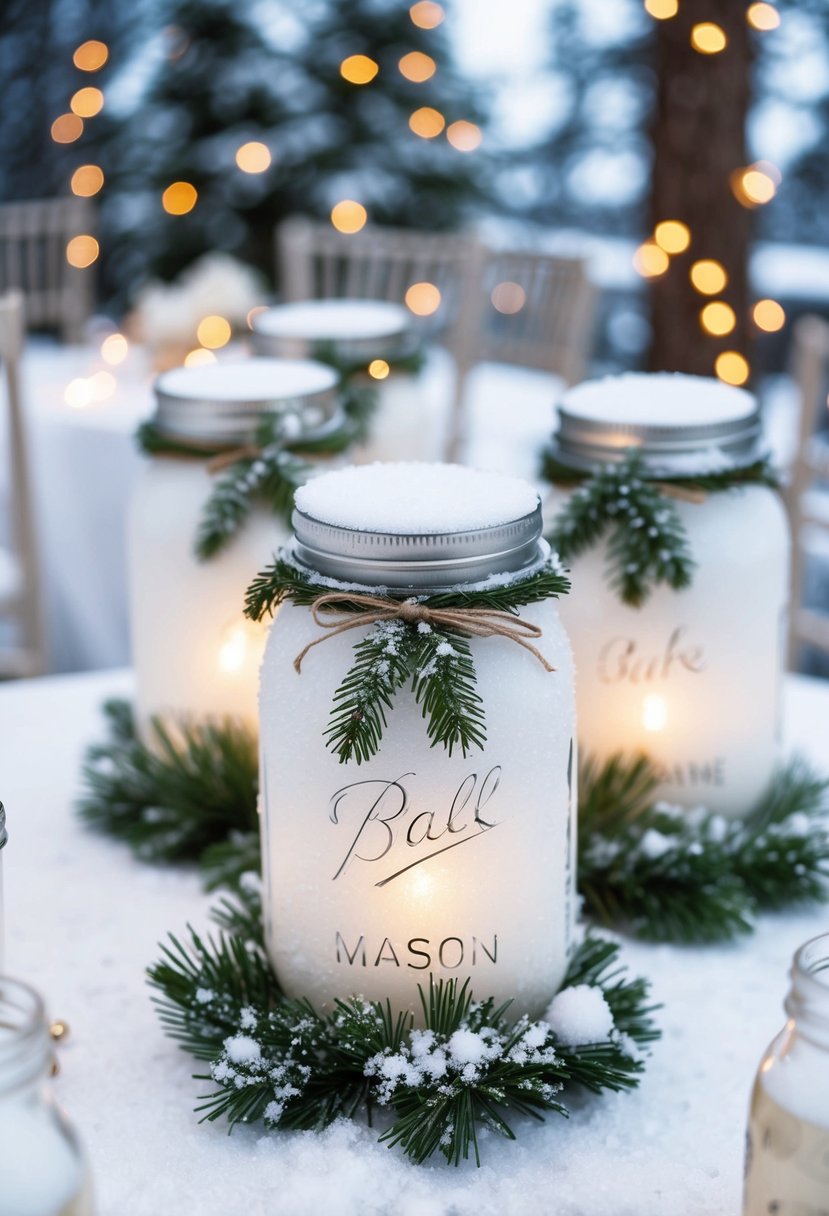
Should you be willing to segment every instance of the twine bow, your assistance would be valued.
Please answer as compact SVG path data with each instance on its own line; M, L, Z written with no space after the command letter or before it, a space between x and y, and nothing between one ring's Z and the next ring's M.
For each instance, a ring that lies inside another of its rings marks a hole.
M529 651L549 673L556 670L527 638L541 638L542 630L527 620L504 611L484 608L432 607L412 599L397 601L365 594L336 592L320 595L310 606L313 620L325 633L306 645L294 660L294 669L300 674L303 661L311 649L330 638L354 628L397 620L410 624L424 623L438 628L444 627L467 637L504 637ZM341 606L348 605L361 609L357 614Z
M263 455L263 447L251 444L247 444L216 455L207 463L207 471L213 475L232 465L244 460L255 460Z

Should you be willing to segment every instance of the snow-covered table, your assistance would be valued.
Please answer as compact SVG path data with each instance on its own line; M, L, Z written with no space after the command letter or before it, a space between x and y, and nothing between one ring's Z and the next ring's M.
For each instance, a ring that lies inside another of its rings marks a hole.
M638 1092L586 1100L568 1123L553 1114L544 1125L525 1124L516 1143L486 1137L484 1168L413 1167L397 1152L378 1145L371 1131L343 1123L324 1133L267 1134L247 1127L228 1137L222 1125L198 1125L191 1109L204 1084L191 1080L191 1061L161 1034L142 975L168 930L206 926L209 903L194 874L137 864L122 846L88 834L72 814L82 747L101 733L98 706L106 696L129 693L128 673L108 673L16 683L0 687L1 796L8 810L10 837L5 853L7 970L45 992L52 1013L71 1023L55 1089L83 1136L94 1170L100 1216L303 1216L318 1211L330 1216L525 1216L730 1216L739 1211L744 1126L750 1083L762 1050L780 1027L790 957L797 944L829 927L829 908L762 919L754 937L726 947L695 949L627 945L623 955L633 970L651 975L663 1035ZM786 741L828 767L829 684L789 677L786 684Z

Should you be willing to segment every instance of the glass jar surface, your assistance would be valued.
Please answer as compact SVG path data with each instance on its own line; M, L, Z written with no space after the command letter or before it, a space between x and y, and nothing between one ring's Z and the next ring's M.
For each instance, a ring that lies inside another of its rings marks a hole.
M308 608L284 604L268 640L260 689L262 813L266 942L284 990L321 1008L354 994L419 1010L418 984L428 992L429 978L468 980L479 998L514 999L513 1012L541 1015L563 979L571 944L574 898L576 768L571 654L553 599L521 608L519 615L542 630L537 646L556 670L548 673L533 655L503 637L469 638L486 720L486 745L465 755L430 746L423 715L408 687L396 695L377 754L363 764L341 763L323 742L335 692L353 661L353 645L370 632L371 624L329 637L305 658L300 675L293 667L295 656L320 634ZM543 560L537 495L525 483L448 466L375 465L348 472L350 487L377 492L362 529L313 516L313 505L294 513L298 540L293 553L320 552L318 521L356 544L363 554L344 586L387 589L401 599L457 584L457 576L435 567L469 560L498 574L510 543L527 547ZM488 516L496 526L479 528L455 514L459 480L489 487ZM407 533L394 530L387 496L392 485L403 503L414 504ZM508 484L521 486L530 515L515 515ZM343 558L343 545L320 590L336 588L331 572ZM453 560L422 556L443 546ZM371 571L373 549L382 573ZM503 539L512 524L519 539ZM509 507L498 509L505 486ZM329 479L322 476L302 496Z
M6 815L4 807L0 802L0 972L2 972L4 958L5 940L4 888L3 883L4 849L8 840L8 834L6 826Z
M767 790L778 757L780 740L780 703L788 603L790 540L784 507L778 494L767 485L747 484L701 496L701 501L670 500L683 527L694 563L690 585L677 591L663 584L651 587L647 600L638 608L625 604L608 582L608 538L570 561L574 591L561 603L561 616L572 642L577 675L577 699L580 743L587 753L603 760L616 753L646 752L655 762L663 779L655 796L689 808L702 804L724 815L747 815ZM683 385L701 396L703 418L687 452L649 455L647 434L638 442L644 460L668 461L675 475L693 459L701 474L706 458L721 471L731 467L720 449L704 438L708 382L694 377L678 377L683 382L700 380L703 387ZM555 488L545 505L545 519L550 526L573 492ZM619 419L611 413L602 440L611 451ZM669 444L682 444L682 425L662 427ZM674 377L629 376L621 380L672 384ZM745 408L746 394L739 392L736 414ZM671 468L662 463L663 476L671 476Z
M51 1045L42 1001L30 987L0 975L0 1143L3 1152L0 1167L0 1212L5 1216L92 1216L93 1208L88 1171L77 1139L67 1120L53 1104L46 1085L52 1059Z
M158 410L155 422L162 434L187 450L151 456L145 463L130 505L128 532L131 635L136 681L136 711L139 728L146 731L150 717L233 718L256 730L258 676L267 628L248 621L243 614L245 588L291 534L286 522L255 502L243 524L214 557L202 561L195 555L195 541L205 505L223 471L211 472L209 457L198 450L233 452L253 442L257 425L267 415L284 416L296 434L320 434L320 429L342 424L335 398L337 376L328 368L314 362L267 359L177 369L160 377L157 383Z
M760 1065L751 1098L746 1153L743 1216L764 1216L776 1212L820 1216L829 1209L829 933L809 941L796 953L792 969L792 987L785 1003L788 1020L782 1032L774 1039Z

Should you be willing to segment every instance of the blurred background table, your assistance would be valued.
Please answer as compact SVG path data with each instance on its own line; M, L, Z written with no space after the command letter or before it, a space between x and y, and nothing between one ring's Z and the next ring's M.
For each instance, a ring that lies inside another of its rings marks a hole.
M198 1126L192 1107L206 1086L191 1079L192 1062L161 1034L143 977L167 932L206 928L209 901L193 872L148 866L134 861L123 847L86 833L72 813L83 746L101 734L100 704L106 696L130 694L129 672L28 680L0 688L0 737L4 742L3 797L8 811L10 839L5 854L7 967L45 993L51 1013L69 1021L72 1031L61 1052L56 1094L76 1122L92 1161L100 1216L238 1216L303 1216L318 1210L333 1216L518 1216L555 1211L556 1216L731 1216L739 1210L747 1099L761 1053L784 1021L782 1006L792 952L801 942L829 928L826 907L760 919L754 936L727 946L694 949L624 943L624 962L651 978L663 1034L638 1091L579 1103L568 1122L551 1115L545 1124L522 1123L517 1143L483 1137L484 1168L415 1167L376 1142L376 1132L344 1123L324 1133L267 1134L260 1128L238 1128L230 1138L221 1124ZM829 713L829 686L799 677L786 677L785 742L824 765Z

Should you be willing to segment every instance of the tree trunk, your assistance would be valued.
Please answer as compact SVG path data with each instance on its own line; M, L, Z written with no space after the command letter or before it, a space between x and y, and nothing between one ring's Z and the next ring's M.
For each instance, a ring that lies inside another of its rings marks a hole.
M730 174L747 163L745 128L749 104L752 50L744 5L730 0L682 0L677 17L656 22L658 81L657 104L652 131L653 163L651 194L651 219L654 226L662 220L681 220L691 231L691 244L685 252L671 256L670 267L661 277L651 280L652 341L649 368L712 376L717 355L724 350L735 350L747 357L749 340L747 262L753 215L737 201L731 189ZM701 296L688 278L691 265L702 258L720 261L728 275L728 285L714 297ZM703 331L699 312L710 299L722 299L734 309L737 327L729 334L718 338ZM691 44L691 28L701 22L716 22L727 36L727 47L718 54L700 54Z

